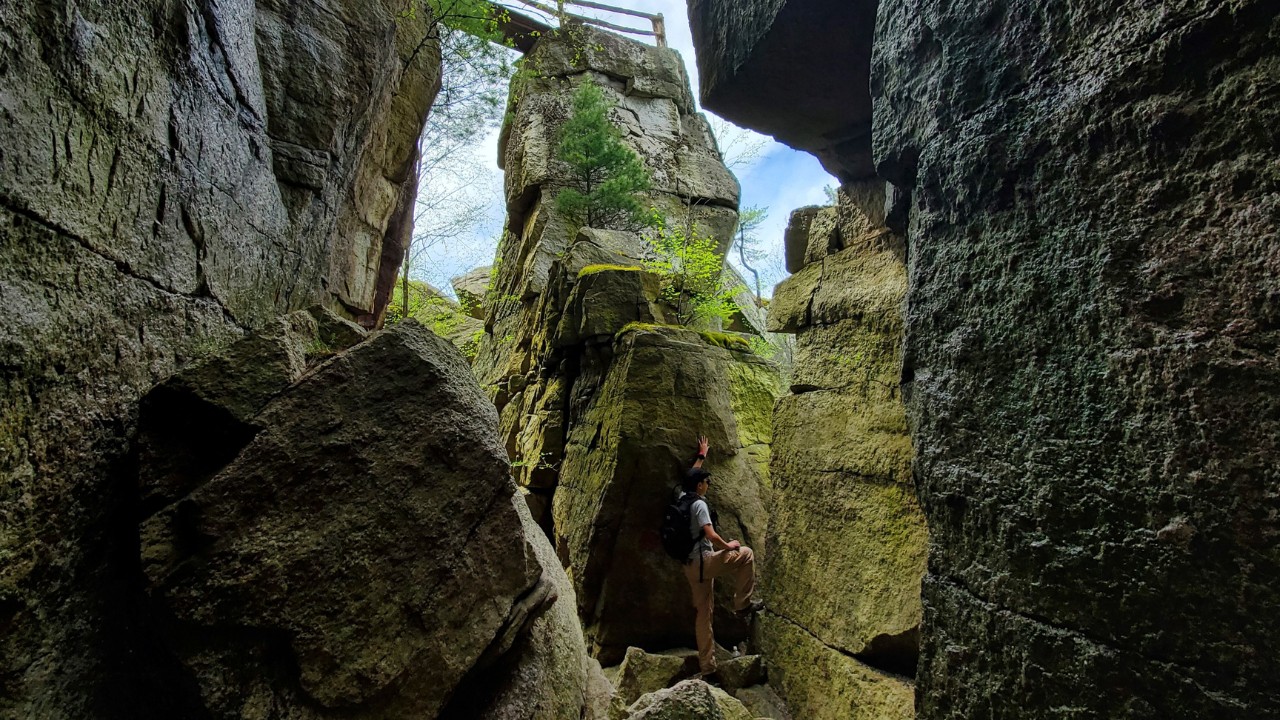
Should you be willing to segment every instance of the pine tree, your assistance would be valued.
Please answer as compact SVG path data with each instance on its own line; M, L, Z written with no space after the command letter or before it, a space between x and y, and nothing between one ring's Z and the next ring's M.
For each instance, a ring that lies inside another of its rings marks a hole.
M559 192L555 202L557 210L579 227L585 226L600 229L635 230L647 225L650 221L638 195L650 188L649 173L635 152L622 141L621 133L609 120L608 115L611 108L601 89L588 80L573 95L573 113L563 127L557 155L570 169L570 185Z

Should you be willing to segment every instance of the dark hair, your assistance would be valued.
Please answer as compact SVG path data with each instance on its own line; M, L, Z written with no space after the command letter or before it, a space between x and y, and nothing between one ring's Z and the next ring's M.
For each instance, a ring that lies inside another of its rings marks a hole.
M711 473L702 468L691 468L685 474L681 483L682 489L686 492L695 492L698 484L705 479L710 477Z

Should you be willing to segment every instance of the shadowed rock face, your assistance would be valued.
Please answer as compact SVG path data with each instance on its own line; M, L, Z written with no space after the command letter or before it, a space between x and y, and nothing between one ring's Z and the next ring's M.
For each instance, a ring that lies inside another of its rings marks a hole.
M140 528L142 568L158 635L195 687L187 701L216 717L244 716L266 708L288 718L488 718L581 717L587 704L590 681L600 670L586 654L571 587L549 543L517 495L497 435L496 413L449 342L407 320L302 372L289 372L277 359L316 328L304 313L286 317L288 330L248 337L217 358L181 373L156 391L196 406L224 409L223 425L249 429L231 460L200 473L159 472L152 459L166 460L202 446L201 436L189 432L140 462L142 490L152 501ZM142 418L148 431L185 416L178 400L156 405L149 394ZM255 379L240 383L236 370Z
M430 44L414 57L428 20L402 18L400 2L234 0L193 4L163 0L9 3L0 11L0 297L0 543L0 624L0 705L0 716L97 717L152 711L165 718L185 715L154 691L182 682L147 664L154 654L132 603L138 584L131 473L124 458L138 398L173 370L288 311L321 302L350 316L376 314L375 287L387 234L394 234L398 198L412 186L412 151L437 82L437 60ZM156 698L151 708L137 710L137 697Z
M846 182L870 178L874 172L870 154L871 98L867 80L876 10L875 0L688 0L688 13L698 60L702 103L706 108L738 124L776 137L779 141L814 154L829 172Z
M902 376L916 454L914 473L931 538L917 695L920 718L1047 717L1067 712L1100 717L1254 718L1280 714L1276 690L1280 571L1276 442L1276 242L1280 178L1274 158L1278 9L1268 2L1094 3L1086 6L884 0L876 18L871 75L876 172L892 183L884 204L888 226L907 232L909 262ZM765 62L762 24L743 35L725 19L738 56ZM793 64L779 51L771 57L797 76L831 71L829 67ZM811 0L769 5L752 17L826 4ZM699 36L700 50L718 63L720 40Z
M1276 81L1280 11L1274 3L1248 1L1036 7L1005 3L882 2L874 66L876 153L889 178L911 192L911 258L905 360L917 456L916 475L933 542L925 599L924 653L919 675L922 718L1022 717L1068 706L1085 715L1133 717L1266 717L1280 714L1280 695L1273 680L1280 671L1280 490L1274 474L1280 419L1276 276L1280 191L1274 129L1280 120L1280 88Z
M745 342L728 349L708 344L700 334L687 329L653 326L622 333L613 346L614 357L597 388L592 388L571 429L555 495L553 515L557 548L574 581L584 626L595 651L606 665L618 662L629 645L655 649L691 645L692 619L690 589L679 565L662 551L657 529L678 477L688 467L691 444L700 433L709 437L712 449L706 466L715 476L707 500L719 513L718 533L760 549L769 505L767 467L770 440L769 419L777 388L776 369L747 351ZM748 629L727 611L733 587L731 581L716 583L720 610L715 619L716 638L724 645L736 644Z

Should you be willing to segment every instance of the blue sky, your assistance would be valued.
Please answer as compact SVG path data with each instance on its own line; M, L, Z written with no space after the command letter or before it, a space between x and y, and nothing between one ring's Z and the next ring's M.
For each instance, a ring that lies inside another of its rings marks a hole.
M733 169L742 186L741 205L768 207L768 216L758 232L759 246L766 256L760 267L766 295L771 294L772 285L785 277L783 261L783 232L791 211L804 205L825 204L826 198L823 187L838 184L812 156L791 149L768 138L761 138L765 143L758 157ZM430 249L411 274L449 292L449 279L475 267L491 264L504 219L501 171L496 166L498 132L494 130L471 146L470 151L485 170L471 191L488 206L487 218L471 238ZM610 4L664 15L669 45L683 56L696 97L698 90L698 77L684 0L606 0ZM648 24L644 20L573 7L574 12L603 17L613 22L637 27ZM513 7L519 6L518 0L503 0ZM420 192L432 192L431 188L423 187ZM736 262L736 253L729 259Z

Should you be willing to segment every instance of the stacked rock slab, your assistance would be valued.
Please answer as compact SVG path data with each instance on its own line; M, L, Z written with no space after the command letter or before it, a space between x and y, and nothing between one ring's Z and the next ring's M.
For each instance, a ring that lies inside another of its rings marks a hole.
M452 278L450 282L461 306L466 313L478 320L484 320L487 314L485 304L493 268L489 266L484 266L470 271L460 276Z
M779 400L774 416L774 449L771 470L774 486L764 580L767 606L761 635L771 668L770 677L797 716L809 718L910 718L913 713L911 676L915 669L921 617L920 581L925 569L927 532L911 481L911 447L898 382L901 358L901 305L907 284L902 239L882 225L883 182L841 188L838 206L797 210L787 231L787 257L799 259L787 268L796 273L776 287L769 315L770 330L797 334L790 394Z
M500 409L502 433L532 512L552 537L573 582L591 649L607 664L617 663L628 645L657 650L693 642L689 592L677 563L662 553L657 534L663 508L680 473L687 468L699 433L711 436L721 515L729 537L755 541L763 538L770 409L778 388L773 368L750 354L741 336L663 328L671 318L659 298L660 278L641 269L647 243L637 232L571 227L554 210L555 193L567 183L566 169L554 158L561 125L569 116L572 93L583 82L597 82L616 105L612 117L654 178L649 200L674 225L692 223L727 247L736 223L737 183L725 168L703 118L693 112L683 64L675 51L647 46L589 28L573 28L560 36L541 40L526 61L534 72L513 82L513 114L502 136L509 218L489 292L488 334L474 366ZM726 637L743 638L746 628L726 616L719 621Z
M902 381L910 412L917 484L931 535L917 695L920 718L1024 717L1253 718L1279 716L1280 561L1276 507L1277 364L1275 268L1280 185L1275 158L1279 8L1261 0L1143 4L1109 1L1069 6L894 0L880 3L873 33L850 27L852 44L873 52L870 76L849 81L868 88L873 108L875 170L892 184L887 223L908 233L909 267ZM719 40L744 58L763 46L752 42L773 20L761 3L690 0L695 27L708 6L747 15ZM755 55L796 75L830 71L833 56L791 62L776 52ZM713 41L695 31L701 60L716 64ZM786 2L786 6L826 7L822 0Z
M0 297L0 520L0 697L0 716L103 717L129 707L171 681L148 663L147 639L135 632L129 592L136 572L127 445L138 398L177 367L288 311L321 302L350 316L377 314L377 288L412 203L414 146L439 78L435 48L421 43L429 25L426 15L402 16L402 2L353 0L176 3L160 0L7 3L0 11Z
M555 194L569 182L568 170L556 157L560 126L569 118L573 92L583 82L595 82L615 106L610 118L622 131L624 140L639 154L653 181L647 201L666 216L671 226L684 227L689 223L716 237L723 249L728 247L737 222L738 183L723 164L706 120L695 112L681 56L669 49L651 47L594 28L574 26L560 35L540 39L512 83L512 111L500 137L499 160L504 170L508 218L493 272L487 319L489 334L476 369L482 382L509 390L511 381L530 372L541 297L549 286L551 265L565 256L577 233L554 208ZM634 264L644 246L634 235L609 244L601 262L622 254L622 264Z
M364 717L583 718L597 667L587 654L567 577L512 485L496 431L496 415L455 348L411 320L334 354L309 370L298 348L315 346L317 326L310 315L296 313L270 332L249 337L219 356L180 373L148 396L142 413L147 447L165 451L145 454L139 468L147 509L139 532L153 631L190 680L166 690L197 716L196 707L214 717L275 715L297 718ZM241 445L229 460L156 465L151 460L195 456L206 443L202 432L166 433L165 428L191 417L204 417L203 430Z

